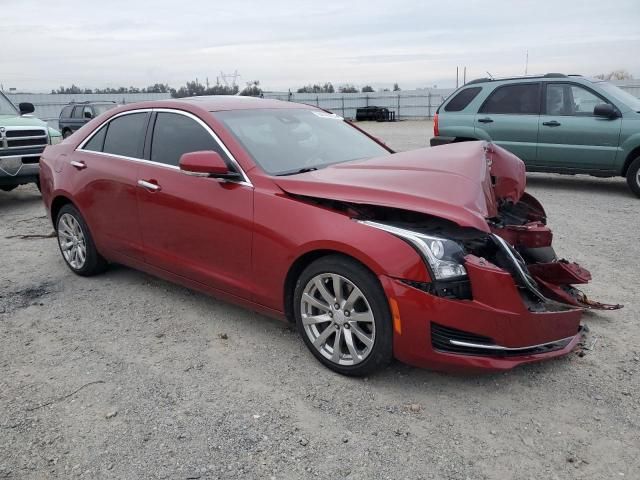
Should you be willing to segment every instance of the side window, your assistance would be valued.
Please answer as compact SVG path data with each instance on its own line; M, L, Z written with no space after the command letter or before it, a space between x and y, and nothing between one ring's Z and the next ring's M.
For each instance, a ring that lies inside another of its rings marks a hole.
M163 112L159 112L156 119L151 146L150 160L156 162L174 166L178 166L180 157L185 153L206 150L212 150L218 152L223 158L227 158L213 137L200 125L192 119L180 114Z
M108 128L104 142L103 152L107 153L135 158L142 158L142 149L148 115L145 111L145 113L136 113L120 116L109 122Z
M456 112L464 110L475 97L479 94L482 89L481 87L473 87L462 90L451 99L445 106L444 110L448 112Z
M72 116L74 118L82 118L82 116L83 106L75 106L73 111Z
M69 106L71 105L64 107L61 112L60 117L65 118L67 118L71 117L72 109L73 111L73 106Z
M493 92L481 107L480 113L509 114L538 114L540 105L540 84L537 83L533 84L516 84L499 87Z
M551 115L592 116L594 108L597 104L604 103L608 103L599 97L586 89L576 85L566 84L548 84L546 94L546 114Z
M106 135L108 125L104 125L106 126L101 127L99 131L92 137L90 141L86 143L83 149L86 150L98 152L103 152L104 142Z
M89 106L85 106L83 109L82 117L85 119L89 119L93 118L93 112L91 107Z

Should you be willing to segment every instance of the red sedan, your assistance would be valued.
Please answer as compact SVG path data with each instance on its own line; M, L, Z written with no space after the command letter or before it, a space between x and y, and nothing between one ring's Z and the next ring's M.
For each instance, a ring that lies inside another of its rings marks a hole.
M286 102L237 97L201 97L189 99L134 104L116 108L91 121L59 145L47 147L40 162L43 199L54 224L63 259L74 273L87 276L103 272L110 262L117 262L295 323L307 347L324 365L345 375L365 375L384 366L394 357L406 363L432 368L500 370L569 353L579 341L581 308L609 307L591 302L571 284L587 283L591 275L579 266L556 258L542 205L526 192L524 163L504 149L479 141L398 153L336 115L308 106Z

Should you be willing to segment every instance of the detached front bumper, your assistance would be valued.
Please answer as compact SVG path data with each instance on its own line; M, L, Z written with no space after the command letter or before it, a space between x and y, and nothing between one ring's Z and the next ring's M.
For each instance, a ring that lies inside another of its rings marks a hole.
M397 301L399 321L394 324L394 355L399 360L415 366L448 371L499 371L511 369L519 365L561 356L571 352L581 339L580 322L581 310L550 302L549 308L543 311L530 311L525 304L511 275L495 266L476 261L465 263L470 280L473 300L448 299L427 293L400 280L384 276L380 277L387 296Z

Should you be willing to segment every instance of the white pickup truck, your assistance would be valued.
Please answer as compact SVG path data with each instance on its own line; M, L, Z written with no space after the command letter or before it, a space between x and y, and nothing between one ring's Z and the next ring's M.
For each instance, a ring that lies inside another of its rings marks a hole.
M35 183L39 188L39 161L41 153L47 145L59 143L62 139L60 132L48 126L47 123L31 115L35 111L32 103L21 103L18 108L0 91L0 190L10 191L22 184Z

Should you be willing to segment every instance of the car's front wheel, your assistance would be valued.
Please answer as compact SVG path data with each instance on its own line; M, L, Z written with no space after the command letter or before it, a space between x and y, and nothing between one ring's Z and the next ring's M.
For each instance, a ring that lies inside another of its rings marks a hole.
M57 216L56 225L56 232L60 250L67 266L75 273L82 276L91 276L102 272L107 268L107 263L103 257L98 253L87 225L77 208L71 204L66 204L60 210Z
M303 271L297 281L294 296L294 311L298 329L305 343L315 357L332 370L345 375L360 376L367 375L387 365L392 360L392 323L386 296L378 280L367 268L350 258L338 255L331 255L316 260Z
M632 161L627 171L627 177L626 175L628 185L631 190L636 196L640 197L640 157L638 157Z

